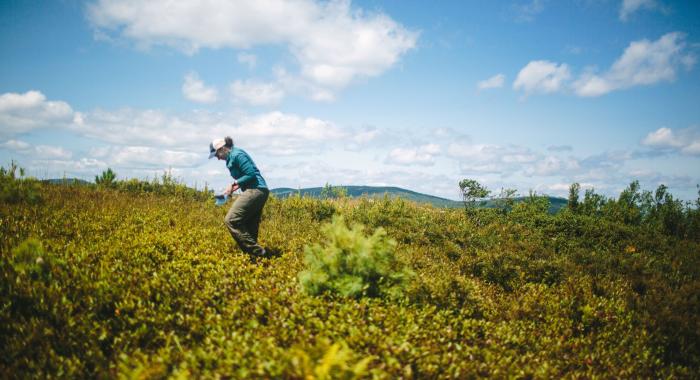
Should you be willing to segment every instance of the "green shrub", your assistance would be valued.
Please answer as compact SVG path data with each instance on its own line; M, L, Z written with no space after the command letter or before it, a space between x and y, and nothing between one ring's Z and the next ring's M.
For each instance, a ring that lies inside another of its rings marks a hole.
M481 201L487 198L491 192L484 186L475 180L471 179L464 179L459 182L459 186L465 207L468 211L474 209L479 201Z
M411 273L398 259L395 254L396 242L388 238L384 229L379 228L370 236L365 236L361 225L355 225L349 229L341 216L335 216L331 224L326 224L322 229L326 240L324 245L307 246L305 253L305 261L307 268L299 276L302 287L307 294L316 295L327 293L344 297L379 297L398 298L402 295Z
M517 190L509 188L501 188L500 193L496 196L492 198L493 203L495 209L499 210L500 213L505 214L509 213L513 208L515 204L515 198L517 195Z
M340 186L333 186L328 183L327 182L321 190L320 195L321 199L328 199L347 198L347 188Z
M337 210L336 211L335 201L328 199L317 200L310 197L303 197L299 195L295 195L285 199L285 214L293 217L301 223L312 221L322 222L323 221L330 220Z
M104 171L99 176L95 176L95 182L98 186L106 188L112 188L116 186L116 178L117 174L110 168L106 168L108 169Z
M24 176L24 169L17 166L13 160L9 168L0 167L0 201L8 203L17 203L21 202L34 203L41 201L41 188L39 182L33 178L28 178Z
M569 194L567 202L567 207L571 212L576 213L579 208L579 203L580 183L573 183L569 188Z
M209 189L207 185L202 189L193 188L189 187L180 180L174 177L169 171L165 171L159 178L155 177L151 180L131 179L118 181L110 180L109 185L102 185L105 187L110 187L115 188L121 191L139 194L140 193L152 193L162 195L175 196L181 198L186 198L204 201L213 199L213 192ZM103 177L106 175L103 172Z

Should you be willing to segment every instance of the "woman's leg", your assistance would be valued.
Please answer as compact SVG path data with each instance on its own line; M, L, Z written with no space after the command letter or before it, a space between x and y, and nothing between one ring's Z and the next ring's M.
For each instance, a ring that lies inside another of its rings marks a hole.
M267 193L257 189L250 189L243 192L236 200L228 212L224 220L226 226L234 239L242 250L246 253L259 256L264 254L264 250L261 246L257 244L257 237L252 234L250 227L252 220L259 217L262 212L263 207L267 198Z
M257 242L258 238L259 228L263 212L264 206L269 195L269 191L261 190L264 194L264 199L262 199L262 204L260 208L256 214L252 216L249 223L248 228L253 239Z

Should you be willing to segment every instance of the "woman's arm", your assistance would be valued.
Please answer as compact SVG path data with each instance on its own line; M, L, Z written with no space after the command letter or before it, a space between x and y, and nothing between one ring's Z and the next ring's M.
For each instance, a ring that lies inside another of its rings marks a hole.
M245 153L239 154L236 158L237 163L243 175L236 180L237 184L242 187L251 182L255 180L255 173L256 169L254 164L249 155Z

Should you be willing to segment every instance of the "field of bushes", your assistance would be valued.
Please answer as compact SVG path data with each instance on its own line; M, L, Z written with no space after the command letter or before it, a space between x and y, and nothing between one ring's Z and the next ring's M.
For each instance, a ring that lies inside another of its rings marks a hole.
M19 378L370 378L694 378L700 370L700 217L697 204L682 203L660 188L654 193L641 191L633 184L615 200L591 193L555 215L547 214L547 203L536 196L511 208L453 210L434 208L396 199L314 199L295 197L268 200L264 212L259 241L279 256L253 262L235 246L222 222L228 207L217 207L209 196L160 186L96 186L40 183L3 170L0 215L0 377Z

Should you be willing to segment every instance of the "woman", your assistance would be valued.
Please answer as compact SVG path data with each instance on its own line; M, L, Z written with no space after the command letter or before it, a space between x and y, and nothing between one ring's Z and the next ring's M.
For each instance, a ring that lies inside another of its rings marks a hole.
M216 139L211 142L209 159L216 156L218 160L225 160L231 175L234 179L233 183L227 186L224 194L231 194L240 188L243 192L235 201L228 212L224 220L226 226L234 239L242 250L254 258L264 257L268 256L264 248L259 245L257 241L260 222L264 206L268 197L269 193L266 183L257 167L249 155L241 149L233 146L233 140L228 136L223 139Z

